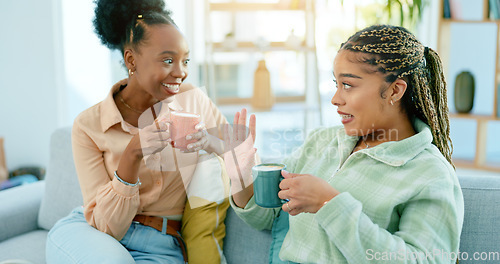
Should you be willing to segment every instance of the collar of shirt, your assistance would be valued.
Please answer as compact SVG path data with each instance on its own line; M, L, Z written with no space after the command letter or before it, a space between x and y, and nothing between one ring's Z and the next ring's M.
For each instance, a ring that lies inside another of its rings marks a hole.
M127 84L127 79L124 79L115 84L111 89L108 95L101 103L100 111L102 132L106 132L109 128L115 125L120 123L123 130L134 135L134 131L131 131L130 127L131 125L125 122L114 100L113 95L123 86ZM159 116L169 110L178 111L182 111L183 109L177 101L173 99L173 101L169 103L165 103L164 101L160 102L162 105L160 113L157 115ZM144 113L149 113L149 111L145 111Z
M415 135L399 141L395 141L385 142L374 147L365 149L358 151L367 155L374 159L389 165L397 167L405 164L431 145L433 139L430 127L418 118L416 118L413 124L417 133ZM349 136L345 134L345 131L342 127L338 132L338 149L341 160L350 155L355 145L360 138L356 136Z

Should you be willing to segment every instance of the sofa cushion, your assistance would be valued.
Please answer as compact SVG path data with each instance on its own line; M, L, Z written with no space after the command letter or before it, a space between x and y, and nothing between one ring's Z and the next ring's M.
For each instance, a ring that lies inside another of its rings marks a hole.
M467 254L469 258L474 258L473 254L476 252L480 253L485 252L499 252L500 244L500 230L499 226L500 220L500 177L496 176L483 176L477 173L469 175L464 173L459 173L459 178L463 193L464 199L464 209L465 214L463 228L461 236L460 250L464 255ZM459 261L462 264L475 262L465 261ZM484 264L489 262L480 262Z
M269 253L271 241L271 233L269 230L259 231L249 226L239 218L231 207L230 207L227 212L225 223L226 225L226 236L224 240L224 254L228 263L269 263Z
M45 193L41 205L38 218L38 223L40 227L49 230L58 220L67 215L76 207L83 205L83 200L79 185L73 160L71 141L71 126L56 130L51 137L50 159L45 179L46 183Z
M220 263L223 258L222 246L225 233L225 227L224 222L229 202L227 198L229 191L229 180L225 171L223 159L214 154L209 154L203 153L199 157L197 166L191 180L186 190L188 198L184 211L182 221L182 234L187 245L188 259L190 264L197 264Z
M44 230L37 230L35 231L29 232L4 241L0 243L0 262L4 261L8 259L19 259L26 260L34 264L45 264L45 243L47 236L48 231Z
M12 237L38 229L37 220L41 197L42 197L45 185L45 181L40 181L33 183L24 185L0 191L0 241L6 240Z

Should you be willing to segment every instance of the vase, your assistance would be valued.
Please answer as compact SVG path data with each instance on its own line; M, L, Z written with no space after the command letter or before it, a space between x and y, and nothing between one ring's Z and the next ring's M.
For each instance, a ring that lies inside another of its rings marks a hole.
M225 37L222 43L223 48L227 49L228 50L233 50L237 48L238 44L236 39L232 33L228 33Z
M475 83L473 75L469 71L464 71L457 75L455 82L454 95L454 100L456 112L461 113L468 113L472 110L473 106L474 97L475 89Z
M265 60L261 60L258 62L258 66L254 74L254 83L253 94L251 102L252 107L256 110L267 110L271 109L275 101L274 95L271 88L270 81L270 74L266 66Z

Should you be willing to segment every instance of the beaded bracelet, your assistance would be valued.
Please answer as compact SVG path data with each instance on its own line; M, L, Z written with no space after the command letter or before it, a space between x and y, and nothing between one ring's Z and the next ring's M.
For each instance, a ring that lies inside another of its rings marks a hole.
M128 186L134 187L138 185L141 185L140 179L139 178L135 184L132 184L121 179L118 175L116 169L114 172L114 176L122 183Z

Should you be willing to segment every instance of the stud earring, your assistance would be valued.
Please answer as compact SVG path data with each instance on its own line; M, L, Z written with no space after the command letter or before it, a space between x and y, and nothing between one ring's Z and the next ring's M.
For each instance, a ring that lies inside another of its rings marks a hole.
M394 103L392 99L391 98L390 103L393 107L394 105Z

